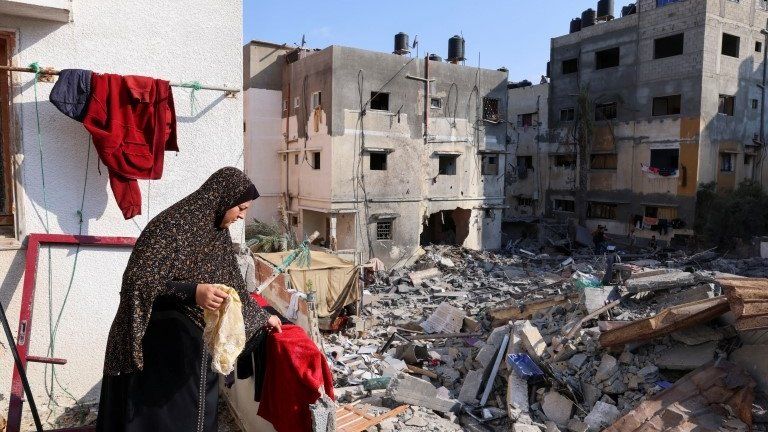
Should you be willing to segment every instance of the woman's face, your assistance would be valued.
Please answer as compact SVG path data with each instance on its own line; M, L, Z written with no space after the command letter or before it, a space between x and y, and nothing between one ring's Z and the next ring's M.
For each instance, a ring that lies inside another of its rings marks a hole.
M220 227L223 228L227 228L233 223L238 220L245 218L246 212L250 205L250 202L239 204L240 205L230 208L224 215Z

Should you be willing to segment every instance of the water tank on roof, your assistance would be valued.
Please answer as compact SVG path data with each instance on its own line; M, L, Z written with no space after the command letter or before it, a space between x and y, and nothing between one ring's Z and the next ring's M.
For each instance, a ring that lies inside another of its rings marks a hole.
M438 55L436 54L430 54L428 57L429 60L432 61L438 62L442 62L443 59Z
M597 7L597 17L603 19L613 19L614 15L614 0L599 0Z
M575 18L571 20L570 25L570 33L574 33L580 31L582 26L582 22L581 18Z
M448 55L447 59L449 62L456 63L459 61L465 60L465 42L464 38L458 35L455 35L449 39L448 50Z
M400 32L395 35L394 40L394 53L401 55L409 53L409 35L403 32Z
M590 9L585 10L582 14L581 18L582 24L582 29L594 25L596 20L596 11L590 8Z
M633 3L626 6L622 7L622 17L632 15L637 13L636 3Z
M502 66L503 67L498 68L497 70L501 72L508 72L508 69L507 68Z

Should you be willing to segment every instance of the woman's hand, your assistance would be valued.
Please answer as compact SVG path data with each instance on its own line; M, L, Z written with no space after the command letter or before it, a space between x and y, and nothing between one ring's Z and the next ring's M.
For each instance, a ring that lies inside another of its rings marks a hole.
M211 284L198 284L197 287L195 296L197 305L207 310L217 310L228 296L228 294Z
M273 315L271 316L270 316L267 322L266 327L270 330L275 332L280 333L282 332L281 325L281 321L277 316Z

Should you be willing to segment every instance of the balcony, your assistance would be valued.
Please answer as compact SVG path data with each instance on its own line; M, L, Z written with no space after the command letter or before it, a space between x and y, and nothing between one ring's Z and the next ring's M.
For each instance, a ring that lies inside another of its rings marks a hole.
M70 22L72 5L71 0L0 0L0 15L8 15L33 18L49 21L64 22Z

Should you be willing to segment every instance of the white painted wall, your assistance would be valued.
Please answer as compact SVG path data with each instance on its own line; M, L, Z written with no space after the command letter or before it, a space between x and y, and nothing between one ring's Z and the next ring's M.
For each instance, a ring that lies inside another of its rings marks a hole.
M167 153L163 178L154 182L141 181L145 214L125 222L109 189L106 171L97 172L95 151L91 151L90 163L86 166L88 135L81 125L58 112L46 99L53 84L41 83L38 87L47 206L43 205L40 159L38 151L32 74L15 74L13 107L21 130L17 130L23 155L20 173L24 196L16 202L23 215L22 234L44 231L43 219L47 207L51 233L78 233L78 211L87 169L88 178L85 197L83 235L137 236L151 217L197 188L216 169L229 165L243 167L242 96L232 99L219 92L201 91L197 94L197 113L191 114L189 91L174 88L180 153ZM197 80L204 84L239 87L242 82L242 1L216 2L189 0L182 2L77 0L73 3L72 22L64 23L0 15L0 28L16 32L18 48L13 63L24 66L37 61L42 67L91 69L95 71L154 76L181 82ZM56 356L68 358L69 364L58 368L59 381L80 401L89 402L98 397L106 336L117 305L121 276L130 252L89 248L81 251L72 291L58 331ZM0 251L0 274L5 275L0 288L0 300L7 309L15 332L18 319L25 250ZM31 355L45 355L48 341L47 254L42 253L39 267ZM59 312L72 268L73 249L54 248L51 261L54 315ZM0 345L0 413L6 414L12 366L11 353ZM39 406L46 406L42 365L29 365L30 379ZM59 402L65 406L73 403L58 390ZM242 224L233 231L234 239L242 238Z
M251 206L248 211L248 220L255 218L265 222L278 221L281 186L281 166L285 164L282 160L283 156L277 153L282 148L284 140L282 134L281 113L282 95L280 91L251 88L244 93L244 116L246 124L245 137L245 170L258 189L260 196Z

